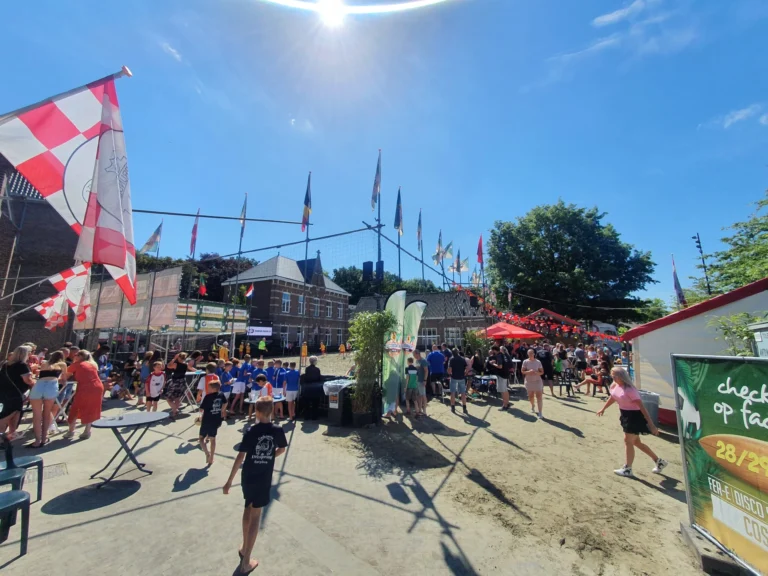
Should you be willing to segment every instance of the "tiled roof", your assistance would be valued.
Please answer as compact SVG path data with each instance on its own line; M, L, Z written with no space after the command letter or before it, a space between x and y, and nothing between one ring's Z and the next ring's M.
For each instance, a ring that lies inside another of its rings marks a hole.
M7 194L12 197L24 197L37 200L43 200L42 196L23 175L8 164L10 170L6 172L7 178ZM0 161L0 186L2 186L3 175L1 165L5 163ZM1 155L0 160L5 160Z
M234 285L236 281L240 284L247 284L260 281L279 279L300 283L304 282L302 271L305 265L305 261L297 261L281 256L276 256L243 272L237 277L233 277L222 283L223 286ZM350 294L322 273L322 267L320 263L319 269L325 289L349 296ZM307 273L307 281L311 281L319 261L318 257L310 260L306 263Z
M427 305L422 319L437 319L449 317L463 317L484 318L480 308L470 306L469 298L465 293L451 292L439 292L437 293L407 293L406 298L406 305L416 301L424 301ZM377 301L375 297L366 296L360 299L354 311L355 313L364 312L372 312L377 310ZM381 308L383 309L386 303L386 297L381 297Z

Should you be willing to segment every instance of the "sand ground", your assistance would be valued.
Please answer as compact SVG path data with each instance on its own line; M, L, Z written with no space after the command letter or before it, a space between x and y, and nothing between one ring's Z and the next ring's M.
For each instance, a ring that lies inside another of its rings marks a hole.
M575 400L545 397L544 421L535 421L526 400L515 399L510 413L500 412L498 400L482 398L469 403L469 417L451 414L447 405L432 400L425 420L403 418L364 430L328 427L321 421L285 425L290 445L275 471L272 504L267 508L257 546L261 574L346 575L572 574L577 575L701 574L679 536L679 523L687 516L679 447L671 433L647 441L670 465L663 477L651 473L652 461L640 454L635 465L636 479L618 478L611 471L623 463L622 438L616 408L601 419L593 414L603 402L580 394ZM139 449L143 460L155 473L149 477L129 468L117 481L100 490L89 476L107 461L118 445L109 430L96 430L90 440L69 442L57 438L42 451L46 466L44 501L33 504L29 554L17 560L18 527L0 548L0 570L9 576L52 573L99 573L156 575L231 574L235 568L242 500L236 487L228 497L221 494L244 423L226 424L219 433L216 463L208 470L194 442L197 430L191 417L150 428ZM352 362L331 354L319 361L322 372L342 374ZM108 415L125 408L119 401L108 401ZM32 478L26 488L35 493Z

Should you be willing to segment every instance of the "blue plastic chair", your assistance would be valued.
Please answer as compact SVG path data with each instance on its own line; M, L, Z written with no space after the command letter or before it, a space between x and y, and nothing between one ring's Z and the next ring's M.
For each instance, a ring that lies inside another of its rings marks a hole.
M26 555L27 549L29 529L30 507L30 495L26 492L19 490L13 490L0 493L0 542L6 539L11 526L15 524L16 514L20 509L22 513L22 520L20 544L21 548L20 552L20 556Z
M13 448L11 443L4 434L0 434L0 444L5 450L5 462L0 462L0 473L7 470L18 469L26 470L33 467L37 468L37 501L42 500L43 477L43 458L39 456L26 456L13 459Z

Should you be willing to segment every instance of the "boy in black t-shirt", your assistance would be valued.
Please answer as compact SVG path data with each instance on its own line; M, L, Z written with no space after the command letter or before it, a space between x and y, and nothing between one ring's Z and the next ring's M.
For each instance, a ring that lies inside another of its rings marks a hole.
M251 558L260 523L262 508L270 503L270 491L275 459L284 453L287 445L285 433L281 427L271 423L273 404L272 397L260 397L256 403L256 417L259 422L245 432L229 477L223 488L224 494L228 494L237 471L242 463L242 472L241 485L245 501L245 507L243 515L243 543L240 552L241 562L239 574L249 574L259 565L258 560Z
M217 432L221 424L223 419L226 419L226 412L227 400L224 394L220 392L220 383L217 381L212 381L209 385L210 392L206 395L201 404L200 408L202 415L199 437L200 446L205 454L208 466L212 465L215 453ZM210 442L210 453L207 445L208 439Z

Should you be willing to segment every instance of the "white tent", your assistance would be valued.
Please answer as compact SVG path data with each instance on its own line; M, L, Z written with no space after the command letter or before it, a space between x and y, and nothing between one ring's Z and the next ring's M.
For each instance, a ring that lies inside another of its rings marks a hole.
M713 317L745 312L754 314L768 311L768 277L728 293L710 299L630 330L622 335L622 340L631 341L633 349L633 366L637 388L659 394L661 398L660 421L673 424L675 406L673 394L673 384L670 354L725 355L726 344L708 324Z

